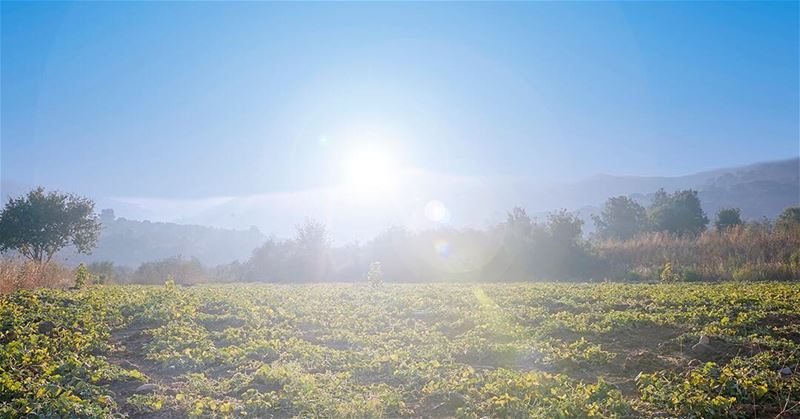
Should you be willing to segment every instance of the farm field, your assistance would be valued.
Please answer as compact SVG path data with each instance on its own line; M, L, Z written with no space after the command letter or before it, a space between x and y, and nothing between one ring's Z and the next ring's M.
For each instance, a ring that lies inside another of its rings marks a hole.
M532 284L391 284L378 289L362 284L163 286L95 286L79 291L54 290L20 291L0 299L0 417L42 416L127 417L420 417L631 417L800 416L800 284L784 283L660 284Z

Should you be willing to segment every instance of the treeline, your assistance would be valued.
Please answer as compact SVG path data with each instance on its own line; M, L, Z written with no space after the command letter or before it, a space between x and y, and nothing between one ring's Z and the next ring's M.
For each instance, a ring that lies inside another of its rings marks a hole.
M695 191L687 190L670 193L660 190L647 209L625 196L610 198L595 221L597 232L591 237L583 237L583 220L565 210L554 212L543 220L532 219L523 208L514 208L503 222L485 230L446 228L417 232L394 226L367 243L333 247L324 224L309 220L297 227L296 237L288 240L271 239L255 250L247 261L207 268L195 259L173 258L143 264L136 270L119 269L107 263L89 265L92 271L115 282L162 283L169 278L185 284L208 282L268 282L283 283L366 280L371 264L379 261L386 282L578 280L655 280L670 281L800 279L800 207L789 207L774 221L743 222L737 209L722 209L712 222L703 211Z
M181 254L197 257L202 263L209 265L225 264L235 260L243 260L247 258L252 249L263 243L266 238L255 226L245 230L234 230L195 225L131 220L115 216L114 211L110 209L103 209L98 216L102 226L97 239L97 245L90 255L79 257L73 249L67 248L60 252L56 259L66 261L80 259L90 262L99 262L111 260L120 265L135 267L143 263L162 259Z
M417 232L398 227L390 228L367 243L333 247L325 225L311 220L297 226L295 237L287 240L270 239L254 250L248 260L209 267L196 259L176 257L143 263L136 269L119 267L109 262L96 262L72 271L51 261L56 252L68 245L86 254L95 246L102 221L93 211L93 202L85 198L37 189L24 196L10 200L0 215L0 249L21 256L0 262L0 290L44 286L63 286L73 282L161 284L170 280L183 284L214 282L260 282L291 283L329 281L366 281L370 273L380 272L380 281L399 282L572 280L698 281L709 280L791 280L800 278L800 207L787 207L777 219L744 223L737 208L719 210L712 223L702 209L696 191L686 190L669 193L659 190L647 209L628 196L610 198L594 221L598 230L591 238L583 235L583 221L565 209L550 214L543 220L532 219L523 208L512 208L504 221L485 229L443 228Z

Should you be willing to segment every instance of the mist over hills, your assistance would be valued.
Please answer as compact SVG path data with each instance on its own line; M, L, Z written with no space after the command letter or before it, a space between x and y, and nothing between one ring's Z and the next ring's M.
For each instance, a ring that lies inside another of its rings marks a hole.
M621 195L631 196L644 205L649 204L652 193L661 188L670 191L681 189L697 189L704 210L711 219L721 208L733 207L740 208L744 219L751 220L766 218L774 219L784 208L800 203L800 158L784 160L758 163L745 166L712 170L679 177L655 177L598 175L573 184L550 189L544 194L551 197L556 207L570 208L579 211L589 223L589 230L593 229L588 215L598 213L604 201L609 197Z
M67 248L58 254L58 259L68 264L73 264L79 261L88 262L113 261L117 265L135 267L144 262L153 261L175 256L198 259L205 265L212 266L229 263L238 260L246 260L254 249L262 244L267 238L255 227L244 230L224 229L213 227L160 222L140 221L117 218L101 217L103 226L96 249L89 255L77 255L72 248Z
M93 255L77 255L69 249L61 253L60 258L71 263L109 260L121 265L136 266L140 263L175 256L198 259L205 264L214 265L247 259L253 250L271 235L288 238L293 235L295 225L310 217L326 223L336 244L368 240L389 226L400 225L416 231L444 226L481 228L502 221L507 211L515 206L523 206L531 214L542 217L549 211L564 208L574 211L586 221L585 232L590 233L594 230L590 216L599 212L604 201L611 196L628 195L644 204L648 203L653 192L661 188L670 191L689 188L698 190L703 207L710 219L722 207L739 207L745 219L773 218L786 207L800 203L800 157L736 167L719 169L676 177L597 175L574 183L546 184L535 180L445 175L413 169L404 174L404 181L388 195L368 198L355 196L345 189L337 187L301 191L187 200L145 198L95 197L98 210L112 207L121 218L103 219L104 228ZM26 192L30 187L3 179L2 191L3 199ZM444 211L433 220L427 212L431 203L441 204ZM153 221L134 221L138 218Z

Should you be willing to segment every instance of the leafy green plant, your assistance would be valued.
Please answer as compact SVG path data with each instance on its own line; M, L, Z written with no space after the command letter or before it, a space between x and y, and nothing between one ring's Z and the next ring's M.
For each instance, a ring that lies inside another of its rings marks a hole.
M86 266L82 263L76 268L75 279L75 288L78 289L85 287L88 283L92 282L92 274Z
M0 297L0 417L116 417L121 416L180 417L640 417L800 416L800 382L797 378L800 355L800 330L793 319L800 318L800 284L788 282L751 283L579 284L387 284L390 293L363 284L150 286L114 285L81 289L21 291ZM143 383L158 383L148 391L133 391ZM706 336L705 347L697 344L699 336Z
M668 261L664 265L663 269L662 269L659 277L661 282L663 283L678 282L681 278L680 274L676 273L673 269L672 263Z

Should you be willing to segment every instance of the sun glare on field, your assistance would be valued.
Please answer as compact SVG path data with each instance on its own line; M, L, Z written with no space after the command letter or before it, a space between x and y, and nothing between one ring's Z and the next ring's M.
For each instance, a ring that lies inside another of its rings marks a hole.
M386 150L374 149L363 149L350 154L344 161L345 185L362 194L374 195L386 193L396 186L400 178L400 169L395 157Z

